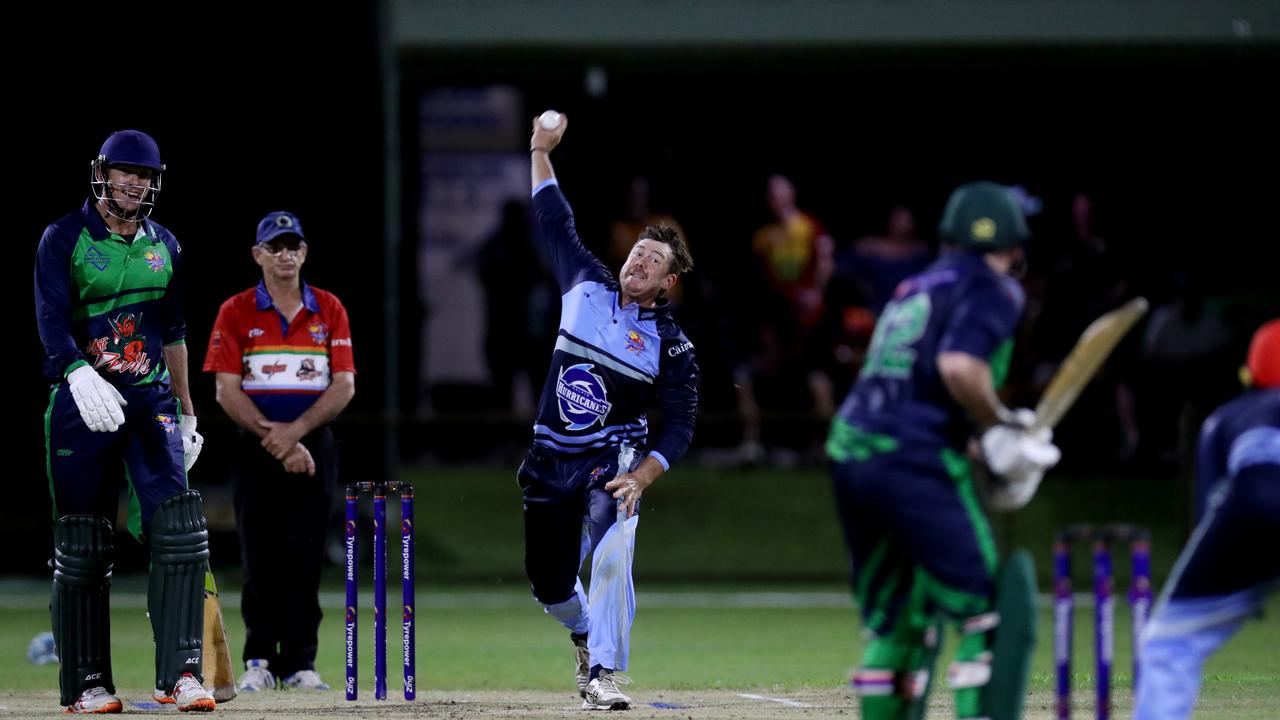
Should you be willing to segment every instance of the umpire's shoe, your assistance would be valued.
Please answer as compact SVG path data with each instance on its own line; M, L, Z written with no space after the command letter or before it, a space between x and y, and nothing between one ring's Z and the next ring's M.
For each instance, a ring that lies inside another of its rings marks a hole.
M575 674L577 686L581 697L585 698L590 678L590 664L588 647L586 635L571 634L571 639L575 647L575 655L576 667Z
M65 708L65 713L81 714L120 713L123 707L122 702L115 696L111 694L103 687L98 686L84 690L73 704Z
M584 710L630 710L631 699L618 689L618 685L625 685L631 682L629 677L607 670L601 670L600 674L588 684L585 698L582 706Z
M269 669L269 662L264 659L251 659L246 662L246 672L242 674L237 684L237 690L243 692L255 692L276 689L277 685L276 679Z

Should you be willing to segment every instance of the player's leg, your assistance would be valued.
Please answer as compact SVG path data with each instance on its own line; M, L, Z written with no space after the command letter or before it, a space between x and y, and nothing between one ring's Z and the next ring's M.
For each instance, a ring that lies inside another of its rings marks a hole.
M636 530L639 522L639 504L631 518L625 518L611 492L603 487L624 468L630 471L637 462L631 447L606 451L580 464L577 469L579 484L586 502L586 521L584 532L592 560L592 578L589 595L588 680L583 703L584 709L630 709L631 699L618 688L631 681L617 672L628 669L630 633L635 614L635 601L632 568Z
M874 442L870 435L846 426L839 426L828 443L828 451L835 460L830 467L834 493L850 557L853 592L862 615L864 628L872 634L858 668L851 677L851 684L860 697L862 717L871 720L895 720L922 716L931 684L931 672L940 644L934 610L928 603L915 566L883 522L888 513L883 503L891 500L880 488L881 480L887 482L899 472L875 447L887 449L883 442Z
M1280 546L1280 464L1263 464L1241 471L1230 484L1221 485L1210 498L1207 511L1179 558L1143 634L1139 658L1139 683L1136 693L1135 718L1187 718L1191 713L1199 688L1203 662L1237 631L1246 619L1255 615L1280 578L1280 558L1274 553L1255 550Z
M321 572L323 567L328 514L337 485L338 453L332 431L325 426L304 439L316 462L316 476L285 473L287 479L280 487L292 489L293 498L282 505L277 503L278 513L288 518L286 546L277 548L285 591L280 600L287 607L282 619L284 626L280 642L279 664L276 673L281 679L282 686L296 689L325 690L330 689L315 672L319 625L322 617L318 596Z
M104 712L119 712L122 706L114 696L115 689L110 659L109 593L113 551L111 524L104 519L86 515L65 515L56 523L54 531L55 555L54 589L51 606L54 636L60 663L61 704L79 711ZM86 690L102 688L108 697L82 698Z
M165 388L149 386L137 389L129 399L125 459L132 488L137 495L143 527L148 528L151 562L148 590L148 608L156 643L156 689L167 689L180 710L212 710L216 702L201 686L203 659L203 621L205 568L209 560L208 535L200 494L187 489L181 437L177 430L177 404Z
M203 671L204 570L209 558L207 529L199 492L185 490L161 502L156 510L150 527L151 567L148 589L148 604L156 646L157 688L172 688L171 694L180 710L211 710L216 706L212 696L200 688Z
M112 479L118 475L120 437L115 433L93 433L86 428L67 387L59 384L51 394L45 417L46 461L54 514L54 577L51 606L52 628L60 661L60 704L77 712L118 712L123 705L114 696L110 642L109 588L113 554L112 526L102 513L115 508L117 489Z
M985 707L992 699L985 689L991 680L994 661L993 642L1001 620L995 609L995 576L997 557L991 527L976 498L967 460L958 454L945 450L940 455L903 457L904 472L885 488L895 497L890 518L907 553L921 568L920 582L925 586L928 599L956 622L961 634L960 644L948 672L948 683L954 693L957 717L1010 717L1008 708ZM1015 665L1025 666L1031 659L1028 651L1013 659ZM1012 634L1026 632L1026 627L1010 629ZM1031 617L1022 617L1024 626Z
M518 471L517 478L524 498L525 566L534 597L542 604L545 613L553 617L569 630L575 653L575 678L580 694L585 694L588 669L585 646L589 628L588 600L578 574L588 545L584 524L584 509L580 497L569 490L571 464L555 460L546 449L533 446Z

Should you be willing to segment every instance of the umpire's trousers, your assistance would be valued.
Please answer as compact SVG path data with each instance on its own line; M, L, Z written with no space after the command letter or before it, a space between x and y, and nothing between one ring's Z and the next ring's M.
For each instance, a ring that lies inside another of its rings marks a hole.
M337 446L330 427L323 426L302 439L316 463L316 476L285 472L282 464L261 447L259 437L244 431L238 433L231 477L244 577L241 610L247 631L242 659L268 659L270 670L281 679L300 670L313 669L318 645L318 630L322 615L318 599L320 575L324 560L327 530L337 483L338 460Z

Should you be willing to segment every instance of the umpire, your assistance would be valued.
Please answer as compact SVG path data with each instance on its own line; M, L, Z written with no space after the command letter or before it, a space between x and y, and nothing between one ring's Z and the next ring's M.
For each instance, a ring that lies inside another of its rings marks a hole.
M271 212L259 223L251 255L263 271L259 284L228 299L219 309L203 370L216 373L217 401L240 428L231 472L244 575L241 611L247 629L243 657L247 668L237 684L240 691L258 691L281 688L329 690L314 669L321 612L318 595L327 522L337 482L338 452L329 424L347 405L355 393L352 342L346 310L336 296L300 280L308 248L300 222L291 212Z

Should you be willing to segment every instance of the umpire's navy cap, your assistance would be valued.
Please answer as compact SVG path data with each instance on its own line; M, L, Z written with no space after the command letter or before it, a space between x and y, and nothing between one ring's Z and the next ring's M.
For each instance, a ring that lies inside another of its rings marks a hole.
M296 235L300 240L306 240L301 225L296 215L285 211L276 211L267 214L258 225L255 244L260 244L269 242L281 236L288 234Z

